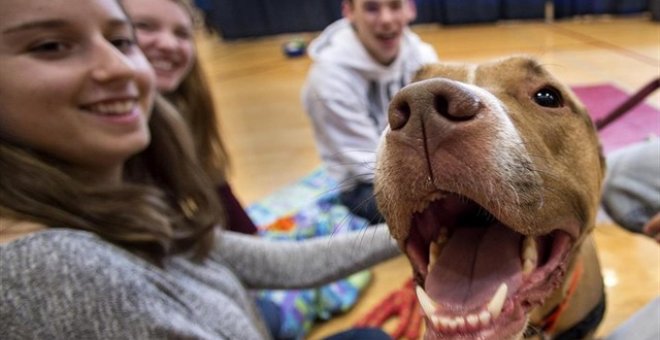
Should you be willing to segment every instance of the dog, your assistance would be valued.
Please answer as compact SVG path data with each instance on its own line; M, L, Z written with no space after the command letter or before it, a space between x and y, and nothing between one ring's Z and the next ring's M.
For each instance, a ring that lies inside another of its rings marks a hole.
M605 163L594 125L584 107L573 93L531 56L514 56L478 65L443 63L424 66L410 83L393 97L388 110L389 127L383 133L378 151L375 182L376 200L393 236L411 264L418 298L425 315L426 339L507 339L536 338L577 339L590 337L604 314L604 287L595 247L590 233L595 225L605 167Z

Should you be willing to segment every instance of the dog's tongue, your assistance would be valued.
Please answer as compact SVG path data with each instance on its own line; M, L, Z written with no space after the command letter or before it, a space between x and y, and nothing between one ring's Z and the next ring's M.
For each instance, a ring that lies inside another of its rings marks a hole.
M445 308L456 311L468 311L487 304L501 283L507 283L509 294L516 291L521 284L522 276L522 269L520 251L523 236L498 223L486 227L465 227L456 229L445 245L437 261L430 270L425 282L425 289L431 298Z

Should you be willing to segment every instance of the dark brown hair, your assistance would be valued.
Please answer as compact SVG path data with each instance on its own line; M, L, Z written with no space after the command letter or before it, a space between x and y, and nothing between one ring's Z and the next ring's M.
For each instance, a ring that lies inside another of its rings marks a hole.
M164 100L157 100L149 125L152 140L147 148L127 161L124 171L125 181L118 186L89 185L71 176L71 167L59 160L23 146L17 145L0 136L0 213L0 217L36 222L52 228L69 228L90 231L109 241L150 259L157 261L170 254L194 249L198 259L206 255L213 241L213 228L221 222L220 210L215 193L210 190L211 184L192 151L190 137L185 126Z

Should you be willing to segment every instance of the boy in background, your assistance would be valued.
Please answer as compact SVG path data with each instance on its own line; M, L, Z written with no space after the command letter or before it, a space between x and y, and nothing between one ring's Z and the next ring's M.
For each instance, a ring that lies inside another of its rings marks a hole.
M408 25L417 16L414 0L344 0L342 4L343 18L328 26L310 45L308 50L313 63L302 91L303 104L313 123L317 148L329 174L339 183L340 201L354 213L373 223L383 222L383 218L377 208L373 193L373 180L377 146L382 132L388 124L387 115L388 104L396 92L409 83L415 72L424 64L437 62L438 58L432 46L421 41L419 37L409 29Z

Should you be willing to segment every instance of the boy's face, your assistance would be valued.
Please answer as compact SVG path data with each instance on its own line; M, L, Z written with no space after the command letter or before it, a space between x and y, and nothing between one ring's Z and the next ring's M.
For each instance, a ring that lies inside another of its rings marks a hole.
M398 53L404 28L414 19L416 12L411 0L345 0L343 4L343 14L353 25L360 40L372 57L382 64L387 65L391 63L396 57Z

